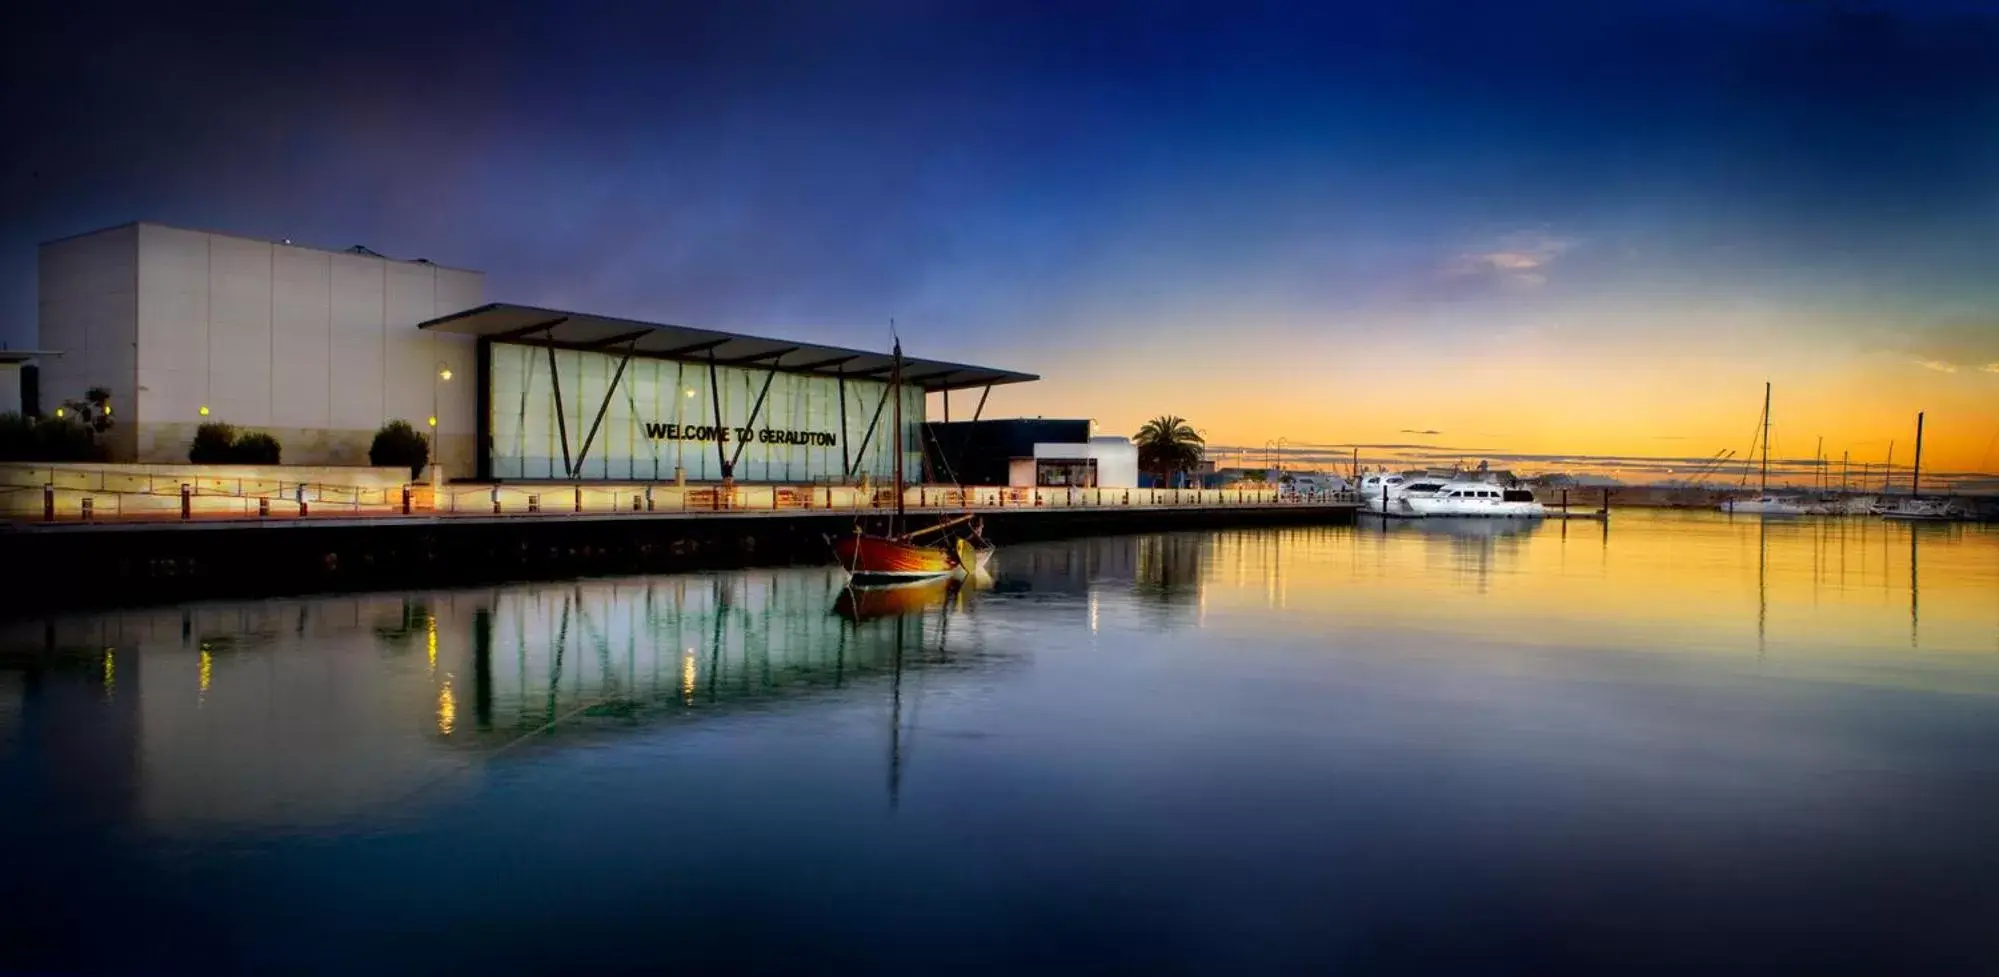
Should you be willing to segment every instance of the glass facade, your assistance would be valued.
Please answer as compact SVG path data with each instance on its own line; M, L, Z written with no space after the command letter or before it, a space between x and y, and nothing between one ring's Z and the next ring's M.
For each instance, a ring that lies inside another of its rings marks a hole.
M840 479L850 465L854 476L887 483L893 474L893 406L885 401L886 381L850 379L845 382L845 421L841 414L841 384L836 377L777 372L751 367L716 366L712 388L708 364L633 357L619 377L620 354L556 350L552 379L548 351L540 346L494 344L487 379L490 386L491 477L566 479L563 445L566 434L570 457L582 456L578 478L597 480L672 480L681 468L689 481L716 481L722 477L722 454L733 460L733 475L738 481L806 483ZM925 396L921 389L902 390L906 481L920 479ZM757 407L767 379L770 387Z

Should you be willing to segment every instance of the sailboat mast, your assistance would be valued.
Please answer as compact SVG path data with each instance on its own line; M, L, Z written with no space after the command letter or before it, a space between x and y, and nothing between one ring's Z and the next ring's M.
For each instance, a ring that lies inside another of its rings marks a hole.
M1924 420L1924 413L1919 411L1916 435L1915 457L1912 469L1911 492L1912 499L1916 497L1919 492L1920 471L1922 454L1922 440Z
M1762 459L1761 466L1761 494L1768 494L1769 438L1771 399L1771 384L1766 381L1766 395L1763 413Z
M1884 465L1883 495L1888 494L1891 488L1893 454L1895 442L1891 439Z
M894 452L893 470L895 494L895 519L898 526L905 521L904 476L904 440L902 402L902 354L898 337L894 344L891 380L891 398L893 402ZM897 526L892 524L890 534L894 535Z

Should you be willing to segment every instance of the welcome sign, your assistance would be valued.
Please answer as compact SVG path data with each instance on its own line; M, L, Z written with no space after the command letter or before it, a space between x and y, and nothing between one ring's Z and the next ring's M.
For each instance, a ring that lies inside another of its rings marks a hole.
M720 427L713 425L685 425L657 422L649 422L644 425L647 439L658 440L714 441L753 441L766 444L833 446L838 443L836 435L830 431L784 430L768 428L761 429Z

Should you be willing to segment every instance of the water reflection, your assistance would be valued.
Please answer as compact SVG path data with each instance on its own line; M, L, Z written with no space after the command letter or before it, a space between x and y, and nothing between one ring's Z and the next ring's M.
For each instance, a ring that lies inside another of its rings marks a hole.
M472 786L485 762L505 753L560 748L563 743L748 709L769 711L880 678L900 686L901 671L946 661L947 615L966 616L978 586L952 583L863 594L846 588L836 573L814 568L465 591L199 606L13 623L0 630L0 690L18 690L0 706L0 734L16 740L22 727L35 729L48 791L88 808L91 820L176 825L298 826L336 822L430 802Z
M1134 536L1007 548L991 581L859 593L819 567L182 607L12 622L0 632L0 822L19 842L0 878L0 970L148 972L156 959L210 972L271 973L332 959L378 970L632 970L632 949L671 941L678 961L700 971L780 968L772 947L869 971L951 972L973 946L1008 972L1113 969L1371 973L1371 941L1463 951L1434 971L1474 971L1529 944L1571 948L1591 973L1646 955L1701 973L1778 927L1817 948L1860 943L1902 960L1995 869L1988 822L1997 780L1979 745L1999 735L1999 530L1627 512L1614 533L1556 523L1424 523ZM1040 956L1017 936L1023 920L1057 919L1075 939ZM106 886L121 894L121 940L93 939ZM1968 960L1985 930L1965 925L1947 949ZM1317 957L1329 934L1355 934L1336 959ZM432 932L506 933L506 939L435 940Z

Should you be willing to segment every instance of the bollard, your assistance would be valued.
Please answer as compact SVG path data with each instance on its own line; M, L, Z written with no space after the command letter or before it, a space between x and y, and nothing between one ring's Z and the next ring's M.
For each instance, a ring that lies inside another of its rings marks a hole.
M581 513L583 508L580 484L579 486L573 486L573 511L577 513Z
M632 496L632 511L637 512L643 511L643 499L638 495Z
M192 486L184 482L180 487L180 497L181 501L180 516L183 521L191 518L191 502Z
M528 512L533 513L538 513L540 509L539 502L539 494L530 494L528 498Z
M299 515L302 517L309 515L309 510L306 498L306 485L302 483L296 487L295 494L297 502Z
M644 501L645 511L649 512L654 511L654 506L653 489L651 485L646 485L644 492Z
M269 499L266 497L260 497L258 501L258 514L260 518L267 518L269 515Z
M54 487L52 483L45 483L43 495L45 521L52 522L56 519Z
M1128 489L1123 492L1123 503L1126 507L1130 505L1130 493Z
M89 522L93 520L93 499L87 496L81 500L81 517L83 522Z
M412 513L412 494L409 486L404 485L401 490L401 514L408 515Z
M490 489L490 497L492 512L496 516L501 513L501 501L500 488L496 485Z

